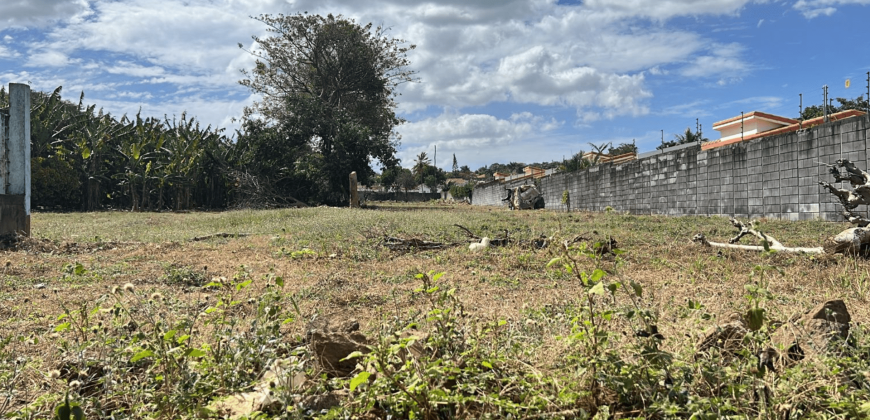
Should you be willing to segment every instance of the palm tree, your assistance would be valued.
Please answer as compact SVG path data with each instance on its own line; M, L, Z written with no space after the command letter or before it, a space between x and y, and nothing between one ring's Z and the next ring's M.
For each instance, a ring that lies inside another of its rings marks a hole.
M696 142L700 141L700 136L696 133L691 131L691 130L688 126L683 135L675 135L675 140L678 145Z
M415 165L413 171L415 179L418 183L422 183L424 177L426 173L427 169L431 162L431 161L428 157L426 152L422 152L416 157Z

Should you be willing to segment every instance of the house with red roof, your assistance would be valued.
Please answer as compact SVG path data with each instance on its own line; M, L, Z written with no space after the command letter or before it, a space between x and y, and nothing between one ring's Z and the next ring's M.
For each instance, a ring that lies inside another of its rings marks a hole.
M802 121L757 111L745 114L714 123L713 129L720 132L720 139L708 142L702 144L702 150L707 150L747 140L787 133L809 128L825 123L825 116L808 119ZM857 116L865 115L865 112L858 110L847 110L828 115L828 121L835 121Z

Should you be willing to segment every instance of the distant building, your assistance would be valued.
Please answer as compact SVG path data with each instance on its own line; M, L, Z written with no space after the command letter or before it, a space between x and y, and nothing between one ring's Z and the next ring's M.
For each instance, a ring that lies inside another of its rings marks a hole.
M726 141L750 137L760 133L796 124L800 121L758 111L754 111L749 113L717 122L713 124L713 129L720 132L720 137L719 141Z
M634 160L636 160L637 156L636 153L627 153L619 155L612 155L593 152L587 152L582 156L590 161L595 161L596 155L598 159L597 161L599 164L610 162L616 164L620 164Z
M523 168L524 175L531 176L534 178L539 178L545 176L545 170L541 168L537 167L529 166L527 166Z
M757 111L753 111L742 116L733 117L713 124L713 129L720 132L720 139L708 142L702 144L702 151L742 141L791 132L816 126L825 122L823 116L802 121ZM828 115L828 121L835 121L865 114L865 112L858 110L848 110Z

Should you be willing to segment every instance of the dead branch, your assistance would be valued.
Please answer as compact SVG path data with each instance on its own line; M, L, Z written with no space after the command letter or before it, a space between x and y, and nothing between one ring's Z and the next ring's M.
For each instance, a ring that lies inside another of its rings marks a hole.
M853 210L860 205L865 205L870 204L870 186L863 185L855 188L853 191L838 188L829 183L820 180L819 184L837 198L847 211Z
M860 215L854 213L854 212L846 210L842 214L849 222L857 227L867 227L870 223L870 219Z
M503 232L504 232L504 236L500 238L490 238L490 246L507 246L512 242L509 232L506 228ZM467 228L463 226L458 224L453 225L460 229L465 233L467 237L474 240L474 242L479 242L482 238L476 235Z
M216 238L231 238L246 237L252 235L249 233L217 233L209 235L201 236L192 238L191 241L201 241Z
M857 168L851 161L844 159L836 160L836 165L829 165L829 171L835 178L835 182L839 182L848 181L853 186L865 185L870 184L870 174ZM846 173L845 175L841 174L837 167L841 167L845 169Z
M727 243L709 242L703 234L698 234L693 237L693 241L702 245L715 247L756 251L764 251L768 249L777 251L797 253L820 254L825 252L824 247L786 247L774 238L755 229L754 222L744 223L735 218L731 218L730 223L739 230L738 234ZM755 245L742 245L736 244L740 239L746 235L750 235L758 238L767 243L767 247Z
M459 245L458 243L445 243L423 240L415 238L405 239L385 235L381 245L391 250L396 251L429 250L443 249Z
M705 246L753 251L763 251L765 250L764 246L734 244L730 243L721 243L708 241L704 234L698 234L693 237L693 242L695 242ZM798 253L819 254L824 253L824 249L821 247L812 248L794 247L777 247L769 246L768 249L773 250L787 252Z
M777 247L780 248L785 248L779 241L759 231L755 230L754 222L750 221L747 225L735 218L731 218L730 221L733 226L739 229L739 233L734 237L729 240L729 244L735 244L744 236L748 234L767 242L771 248Z
M477 241L481 241L479 240L482 239L473 233L467 228L463 226L458 224L454 224L455 227L457 227L465 232L466 236Z
M835 178L835 182L844 182L848 181L855 190L850 190L838 188L831 184L820 180L819 184L837 198L849 214L844 216L851 221L853 220L851 211L860 205L866 205L870 204L870 174L857 168L851 161L844 159L836 160L836 165L825 164L829 169L829 173ZM865 223L866 219L858 217L855 222L861 223ZM841 173L838 167L844 169L846 173Z

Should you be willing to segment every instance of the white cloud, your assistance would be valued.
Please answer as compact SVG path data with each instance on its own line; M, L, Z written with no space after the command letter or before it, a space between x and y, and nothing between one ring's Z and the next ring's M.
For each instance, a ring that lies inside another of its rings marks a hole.
M56 50L44 50L46 51L32 52L27 55L27 60L25 65L31 67L63 67L79 61L72 59L66 54Z
M44 26L56 21L62 20L88 13L88 2L83 0L6 0L0 3L0 30L11 27Z
M806 18L811 19L821 16L832 16L838 9L834 6L848 5L870 5L870 0L799 0L794 4L794 8L801 12Z
M662 110L654 113L658 115L676 115L683 116L704 117L711 116L710 112L705 108L709 105L709 101L705 100L696 100L691 102L678 104L667 107Z
M461 114L451 111L446 111L439 116L405 124L399 127L398 131L402 134L403 150L398 154L405 166L411 166L415 156L424 151L431 154L434 145L445 157L455 154L470 165L481 165L503 160L517 160L516 147L535 140L560 127L562 123L552 118L546 118L527 112L513 114L507 119L500 119L494 116L485 114ZM535 161L535 155L539 155L541 159L553 152L546 150L539 150L522 157L530 162Z
M119 62L118 64L105 69L109 73L127 75L137 77L154 77L162 75L166 72L164 69L158 66L142 66L134 63L126 62Z
M739 44L734 43L730 44L713 44L705 55L700 55L690 61L687 66L682 69L681 74L688 77L714 77L719 78L718 84L725 84L730 81L739 80L740 77L749 71L749 65L742 60L742 55L745 48Z
M729 102L722 104L717 108L731 108L738 107L745 108L747 112L758 110L769 112L782 106L784 102L784 99L780 97L770 96L757 96L755 97L751 97Z
M740 0L585 0L584 5L590 9L605 13L609 13L621 17L642 17L663 20L679 16L716 15L730 15L739 13L748 3L762 3L766 1Z
M0 45L0 59L10 59L19 57L21 55L16 51L11 49L3 45Z

